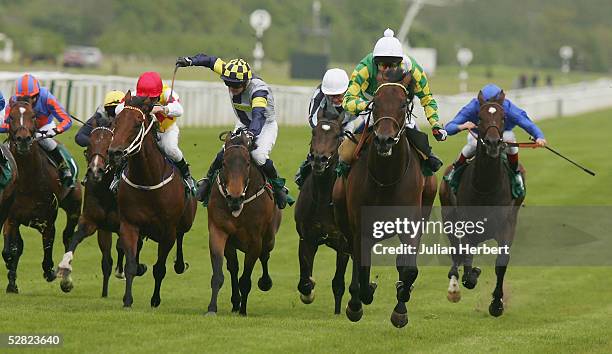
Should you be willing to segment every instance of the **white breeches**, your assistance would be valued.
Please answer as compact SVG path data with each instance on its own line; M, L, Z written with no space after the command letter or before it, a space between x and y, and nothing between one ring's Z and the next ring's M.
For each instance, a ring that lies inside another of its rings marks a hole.
M181 161L183 158L183 152L178 148L179 130L179 126L175 123L170 126L164 133L159 132L157 133L158 141L158 145L162 150L172 161L177 162Z
M462 149L461 153L467 158L473 157L476 151L477 145L477 141L472 134L468 133L467 138L467 143ZM504 142L516 142L516 138L514 132L509 130L503 132L502 138ZM518 147L507 147L505 151L510 155L514 155L518 153Z
M57 146L57 142L52 138L46 138L38 141L39 145L46 151L50 151L54 150ZM41 131L49 131L55 128L56 128L56 126L55 121L50 122L52 123L47 124L37 130Z
M278 126L276 121L272 120L273 121L266 121L260 133L256 138L256 142L257 148L251 152L251 155L256 164L260 166L264 165L267 159L268 159L276 140L278 132ZM235 131L241 128L246 128L241 122L237 122L234 131Z

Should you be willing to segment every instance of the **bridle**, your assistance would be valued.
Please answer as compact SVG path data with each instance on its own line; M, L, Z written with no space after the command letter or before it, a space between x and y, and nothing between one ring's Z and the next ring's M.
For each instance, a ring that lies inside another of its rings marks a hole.
M217 174L217 183L219 191L223 197L227 200L230 198L229 192L227 190L227 185L225 180L221 176L222 174L221 171ZM264 182L257 192L250 197L241 202L242 205L246 204L254 200L264 193L266 184L265 179ZM248 148L244 145L240 144L235 144L223 148L226 153L230 149L237 148L244 149L247 153L247 157L248 155L250 159L250 152ZM250 173L248 173L245 185L240 197L245 198L250 182Z
M104 173L107 173L111 168L110 164L108 163L109 161L108 157L99 152L96 152L91 154L91 156L87 156L88 158L88 163L92 160L97 156L101 158L104 162ZM111 133L111 141L113 137L114 139L114 130L104 126L100 126L95 128L90 132L90 137L94 132L99 131L107 131Z
M469 133L476 139L479 144L485 145L487 144L484 139L486 136L489 129L494 128L497 130L499 138L497 143L504 145L502 130L495 125L489 125L485 130L482 135L474 133L470 128ZM485 108L492 108L496 111L489 113L493 114L498 110L505 114L503 106L496 102L488 102L481 107L479 113L479 118Z
M125 106L124 109L135 111L139 113L141 117L141 125L139 130L136 136L130 144L124 151L124 157L133 156L141 151L145 136L147 135L152 128L156 120L155 116L151 114L151 121L145 129L146 117L144 112L139 108L131 106Z
M401 108L404 110L404 118L401 125L397 122L395 117L390 116L386 116L378 117L374 122L372 126L375 134L377 134L376 130L376 126L383 120L391 120L394 125L398 128L398 132L393 138L393 145L396 145L400 140L406 127L409 116L407 106L407 104ZM384 83L379 86L373 95L376 95L381 88L387 86L397 86L402 88L408 98L409 94L407 88L403 85L399 83L390 82L388 83Z
M342 127L339 122L334 120L320 119L317 124L317 125L321 124L322 125L335 125L341 133L335 138L337 138L336 142L336 146L333 151L332 153L327 159L324 166L324 170L327 170L338 155L338 148L340 145L341 141L340 137L344 136L342 132ZM327 130L326 129L322 127L323 130Z

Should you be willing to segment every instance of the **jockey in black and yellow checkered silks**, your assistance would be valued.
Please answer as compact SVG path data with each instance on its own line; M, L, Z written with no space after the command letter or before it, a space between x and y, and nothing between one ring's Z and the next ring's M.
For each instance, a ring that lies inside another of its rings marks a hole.
M176 62L176 66L205 66L217 73L228 88L233 109L236 116L236 122L234 131L243 130L257 143L257 148L251 151L252 160L259 166L273 187L275 200L280 209L284 208L287 203L292 204L292 199L288 196L288 192L285 186L285 179L281 178L269 156L275 143L278 132L278 126L275 118L274 99L271 89L262 79L254 75L249 64L245 60L238 58L226 62L217 57L204 54L199 54L189 57L179 57ZM217 155L209 169L206 177L202 179L199 187L198 198L206 204L212 183L212 179L222 166L223 156L223 148Z
M427 121L431 124L433 134L437 141L446 140L447 133L439 122L437 104L431 92L427 77L423 69L413 57L404 54L401 42L395 37L392 29L387 29L374 46L374 50L362 59L351 74L348 89L344 97L343 104L344 109L354 115L358 115L365 110L379 86L378 78L380 73L390 69L401 68L406 73L410 74L414 83L410 88L412 94L418 98L424 111ZM428 143L426 134L419 132L416 124L410 124L405 132L409 140L422 154L430 170L434 172L441 168L442 162L433 153ZM340 149L340 160L339 173L343 175L347 173L354 146L351 146L351 141L346 139Z

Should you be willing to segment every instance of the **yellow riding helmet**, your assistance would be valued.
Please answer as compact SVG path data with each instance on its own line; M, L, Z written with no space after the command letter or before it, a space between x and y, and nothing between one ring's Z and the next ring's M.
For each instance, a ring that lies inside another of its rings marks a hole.
M249 64L245 60L241 59L233 59L226 63L224 67L222 72L221 79L227 82L236 83L244 83L252 78L252 72Z
M125 95L125 93L121 91L115 90L106 93L104 100L104 107L117 105L121 102Z

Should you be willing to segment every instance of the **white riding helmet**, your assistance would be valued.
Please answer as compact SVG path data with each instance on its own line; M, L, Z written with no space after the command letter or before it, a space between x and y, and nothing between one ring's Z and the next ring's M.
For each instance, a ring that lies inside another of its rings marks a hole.
M349 83L349 79L347 74L344 70L337 68L333 68L326 71L323 78L322 82L321 87L323 94L328 95L335 95L344 94L348 88Z
M394 37L394 31L388 28L384 32L384 36L377 41L374 47L373 54L374 57L394 57L403 58L403 49L402 45L398 39Z

